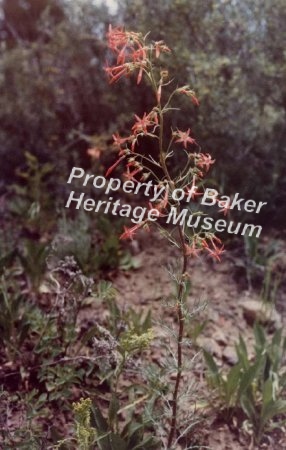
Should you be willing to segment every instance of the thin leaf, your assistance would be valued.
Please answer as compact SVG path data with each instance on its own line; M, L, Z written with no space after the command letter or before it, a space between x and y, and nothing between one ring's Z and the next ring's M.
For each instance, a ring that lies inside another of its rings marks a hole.
M253 422L255 422L255 419L257 412L251 400L247 395L243 395L240 399L240 403L243 410L249 419Z
M113 424L117 417L117 416L119 409L119 402L117 396L113 393L112 392L111 400L109 405L108 416L109 424Z
M241 378L238 393L238 398L240 398L242 394L244 394L246 390L250 387L258 373L261 367L261 358L259 358L256 362L245 371Z

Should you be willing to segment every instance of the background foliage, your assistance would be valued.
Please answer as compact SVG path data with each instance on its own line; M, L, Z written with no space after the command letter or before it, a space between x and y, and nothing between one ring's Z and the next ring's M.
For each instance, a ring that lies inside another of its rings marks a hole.
M164 39L175 53L168 63L170 72L176 74L179 83L192 85L201 101L200 109L193 111L193 130L202 148L212 153L217 159L214 177L225 194L239 192L244 196L270 202L266 210L259 215L259 222L280 227L283 214L283 194L286 188L285 168L286 156L283 146L286 134L285 124L286 96L285 86L286 58L285 6L283 0L245 0L238 2L234 0L193 0L159 1L120 0L117 11L107 9L108 2L99 3L86 0L75 2L60 0L3 0L1 28L0 124L0 152L3 170L2 189L15 176L15 168L23 163L25 150L31 152L42 162L56 163L54 185L61 184L59 175L66 176L69 166L77 160L86 167L89 163L87 137L91 137L105 151L103 158L109 160L110 142L107 137L119 127L123 131L127 121L127 110L141 113L148 109L149 100L146 87L141 88L141 97L135 96L129 80L107 89L107 81L101 64L107 58L103 40L108 23L123 24L128 28L139 30L144 34L151 30L153 39ZM182 125L189 123L189 118L178 112L176 120Z

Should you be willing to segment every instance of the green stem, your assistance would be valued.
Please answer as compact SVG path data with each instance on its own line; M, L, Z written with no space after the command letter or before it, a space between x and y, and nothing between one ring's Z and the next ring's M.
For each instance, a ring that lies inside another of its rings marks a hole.
M183 353L182 349L183 345L184 327L185 319L183 309L184 285L184 278L187 268L187 257L185 249L185 242L183 226L177 225L178 231L179 232L180 246L182 253L182 269L179 282L179 286L177 300L177 315L179 326L177 338L177 366L176 377L172 401L172 412L170 430L168 438L168 447L171 447L175 435L177 422L178 398L180 383L182 375L183 359ZM166 163L166 153L164 150L163 136L164 128L164 107L163 109L160 101L157 106L159 113L159 155L160 161L163 171L171 189L175 187L168 170ZM150 78L155 94L157 93L157 84L155 80L152 67L151 66L150 74ZM178 201L177 208L178 212L180 212L180 205ZM168 103L169 105L170 97ZM168 148L170 148L170 143Z
M187 269L187 256L185 250L185 245L184 232L182 226L178 225L178 229L183 262L182 265L182 269L179 283L179 287L177 301L177 315L179 327L177 338L177 368L175 384L172 401L172 413L170 429L168 440L168 448L172 445L176 429L178 404L178 396L180 383L182 375L183 356L182 349L184 330L184 322L185 320L182 307L183 305L184 283L183 279ZM165 175L169 182L171 188L173 188L174 184L168 171L165 160L165 155L163 147L163 131L164 123L162 110L160 106L160 132L159 139L160 161ZM180 205L178 202L177 209L180 213Z
M182 251L182 256L183 260L182 269L179 285L178 297L177 302L177 314L179 325L177 340L177 370L175 384L172 401L172 414L170 430L168 440L168 447L171 447L174 437L176 430L177 419L178 401L178 396L180 383L182 375L182 367L183 359L182 348L184 332L184 324L185 318L183 312L183 307L184 283L183 279L187 269L187 256L185 251L184 240L184 235L182 227L178 225L178 229L179 233Z

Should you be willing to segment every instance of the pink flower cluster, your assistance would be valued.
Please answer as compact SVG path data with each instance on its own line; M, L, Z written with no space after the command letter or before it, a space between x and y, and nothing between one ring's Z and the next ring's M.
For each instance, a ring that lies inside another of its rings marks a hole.
M191 152L190 147L198 145L192 136L190 128L185 131L178 129L172 132L168 150L162 149L162 134L161 130L163 125L162 117L167 112L171 96L165 105L167 105L165 109L161 102L163 87L169 84L167 71L161 70L159 78L156 79L153 69L153 60L159 58L162 53L169 53L170 50L163 41L156 41L146 46L145 38L139 33L126 31L122 28L110 26L107 35L108 45L115 57L115 64L105 68L111 84L126 76L137 71L137 85L141 82L144 73L153 86L157 104L149 113L145 112L142 117L135 114L135 120L131 128L130 136L122 137L117 133L113 134L114 145L118 150L118 160L107 169L106 177L124 160L126 169L123 175L128 180L135 182L146 180L151 174L151 169L145 165L141 155L135 152L139 137L149 137L161 140L160 157L158 162L150 160L156 165L162 168L165 175L166 188L164 198L155 205L149 204L150 208L156 208L162 217L169 204L168 194L178 181L181 188L182 184L179 178L172 181L166 177L166 160L173 151L169 152L171 145L180 146L187 155L188 162L186 168L187 175L183 177L184 181L183 188L187 198L194 200L203 193L197 191L198 186L215 161L209 153ZM224 251L220 240L210 232L207 236L202 237L198 234L194 236L192 240L185 244L184 251L187 256L198 256L204 249L215 259L220 260L220 256ZM198 106L199 102L193 90L188 85L174 89L174 93L182 94L190 98L194 105ZM125 227L124 232L119 239L133 238L138 229L143 227L148 229L148 224L146 220L130 228ZM221 209L226 214L226 208Z

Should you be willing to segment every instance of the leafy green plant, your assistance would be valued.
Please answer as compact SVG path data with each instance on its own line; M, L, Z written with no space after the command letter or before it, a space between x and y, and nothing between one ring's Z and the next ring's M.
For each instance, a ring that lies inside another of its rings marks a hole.
M106 450L125 449L146 449L158 448L159 443L149 434L152 429L152 421L150 417L150 409L154 403L155 394L146 385L132 383L123 389L120 382L126 378L126 374L131 366L132 372L137 371L135 357L148 347L153 339L153 334L151 326L151 313L147 312L144 316L131 309L121 311L116 302L116 291L109 282L104 281L98 284L96 296L105 301L110 313L108 329L103 327L98 324L88 330L82 338L82 342L85 343L92 340L94 352L97 356L98 374L101 384L107 380L109 388L108 409L104 406L99 398L91 409L91 423L96 432L92 432L92 436L96 436L95 441L100 449ZM126 402L126 394L130 402ZM138 416L138 407L141 412ZM125 419L122 422L122 414Z
M279 242L275 240L270 241L267 245L259 245L258 240L253 236L244 235L245 263L241 260L235 263L245 268L248 285L248 289L252 289L256 285L261 285L260 296L262 300L275 303L277 292L282 276L279 272L275 270L275 263L279 256Z
M56 292L52 299L49 311L44 314L35 312L32 318L34 340L35 344L33 350L35 356L34 363L38 367L37 374L38 381L44 385L50 400L65 402L70 395L70 387L74 385L80 384L83 380L85 372L80 365L81 359L77 357L73 348L76 343L79 342L79 332L76 328L76 324L79 313L83 306L83 302L91 288L93 281L82 274L73 258L67 258L61 262L50 272L50 284L47 285L52 292L56 287ZM90 373L95 365L89 360L92 367L88 372Z
M30 285L33 289L38 290L40 284L44 277L46 270L47 262L47 258L50 252L49 244L32 239L22 239L21 249L17 249L17 254L19 258L21 264L24 270L24 273L27 278Z
M21 351L21 348L29 332L30 328L29 313L31 309L31 305L27 301L26 297L21 293L14 279L13 279L5 274L1 276L0 285L0 342L5 350L8 360L13 361Z
M49 213L52 207L50 191L47 184L47 177L50 175L54 168L50 163L41 163L36 156L29 152L25 152L25 168L16 170L16 173L20 179L21 183L11 185L9 189L12 195L9 204L9 208L10 212L19 217L25 226L31 231L38 231L42 232L48 228L49 224L53 223L52 215Z
M16 448L20 450L39 450L44 447L47 443L46 435L38 424L32 421L48 416L49 412L46 394L40 394L38 390L34 389L26 393L18 393L13 395L6 391L0 391L0 412L1 416L0 437L0 441L4 450L12 449ZM17 409L18 419L18 426L14 429L11 427L10 420L11 411L13 411Z
M115 226L107 217L98 217L95 226L91 221L90 216L81 211L72 219L64 216L59 219L58 224L58 233L55 238L53 244L54 253L60 258L67 256L73 256L81 268L86 273L93 273L105 270L116 269L120 264L122 255L120 249L120 244L118 236L114 229L120 225Z
M129 409L129 411L137 406L141 401L146 399L145 396L121 408L117 398L114 396L111 401L108 412L108 419L105 419L99 408L95 407L93 409L93 420L94 426L98 434L97 441L100 450L145 450L160 449L160 443L151 435L149 433L145 434L146 429L151 426L151 421L147 419L143 413L141 417L136 417L133 413L129 414L129 419L121 431L118 428L118 415L125 410Z
M159 442L155 440L152 436L144 437L144 432L148 424L142 417L135 419L131 412L131 418L120 432L118 428L118 421L117 417L125 408L120 408L117 397L113 396L107 412L107 418L105 418L99 408L93 405L90 398L82 399L73 404L74 417L75 423L75 436L58 442L58 444L55 448L60 449L64 448L65 443L69 442L73 447L72 442L75 441L75 448L82 450L93 450L96 444L100 450L152 450L159 449ZM128 406L129 409L134 408L138 401Z
M226 373L220 371L212 356L208 352L204 351L204 355L208 370L208 381L213 389L214 387L220 406L227 411L228 418L242 410L250 422L255 436L256 442L260 442L264 432L280 425L272 419L276 419L281 414L286 413L286 399L285 395L286 381L286 366L285 362L286 346L286 338L282 336L282 330L277 330L269 343L267 340L263 328L256 323L254 327L255 343L255 355L253 361L250 360L244 340L241 336L236 347L238 362Z
M151 329L137 333L134 328L127 330L121 334L119 339L115 341L107 330L98 326L88 332L88 338L91 338L92 334L98 336L93 343L97 354L101 353L106 367L107 351L110 358L114 353L114 366L109 372L105 372L104 378L101 383L108 378L110 382L110 396L107 414L104 414L100 405L92 406L90 399L82 400L74 405L76 424L76 435L79 448L86 450L91 449L95 442L101 450L132 450L136 449L143 450L159 448L159 442L150 435L151 421L144 412L146 406L150 408L151 397L148 387L132 385L126 390L130 402L121 406L121 392L119 395L119 382L132 356L148 347L153 338L153 334ZM128 417L123 426L120 426L120 417L123 412ZM141 406L142 412L139 417L135 409Z
M152 318L151 309L142 314L142 312L138 311L131 307L125 308L119 308L116 298L117 292L110 282L102 280L98 283L97 288L96 296L102 300L107 307L109 313L108 320L108 328L113 336L118 338L120 334L128 329L133 329L135 333L140 334L148 331L152 325Z

